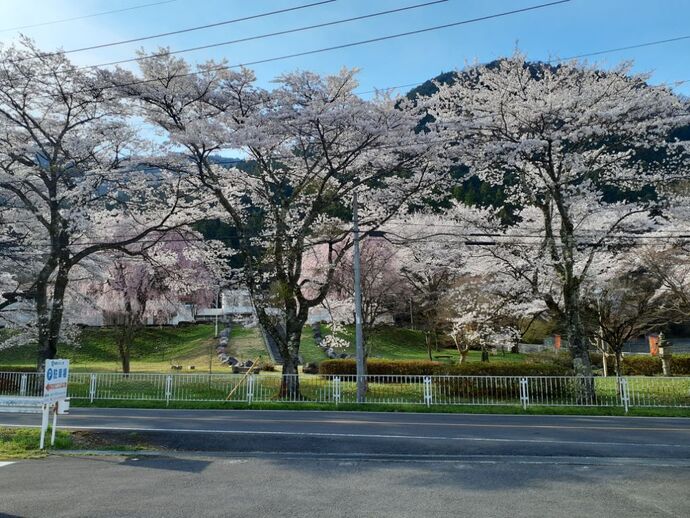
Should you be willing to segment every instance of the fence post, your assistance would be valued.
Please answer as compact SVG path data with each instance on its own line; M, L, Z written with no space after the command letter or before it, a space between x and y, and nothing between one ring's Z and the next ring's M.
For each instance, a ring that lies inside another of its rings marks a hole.
M165 394L166 402L166 406L168 406L171 398L172 393L172 389L173 379L171 375L167 375L166 378Z
M430 406L432 403L432 381L430 376L423 377L424 389L424 400L427 406Z
M95 398L97 383L97 375L95 374L91 374L90 379L89 393L90 403L94 403L93 402Z
M340 401L341 397L340 379L341 378L337 376L333 378L333 385L332 389L333 393L333 398L335 402L336 405L338 405Z
M525 411L529 403L528 378L520 378L519 385L520 383L520 400L523 408Z
M252 374L248 377L247 384L247 401L248 405L252 405L253 394L254 390L255 376L256 375Z
M624 407L624 411L627 415L628 412L630 399L629 397L628 380L621 376L618 380L620 391L621 401Z
M20 396L24 396L26 395L27 387L27 374L22 374L20 380Z

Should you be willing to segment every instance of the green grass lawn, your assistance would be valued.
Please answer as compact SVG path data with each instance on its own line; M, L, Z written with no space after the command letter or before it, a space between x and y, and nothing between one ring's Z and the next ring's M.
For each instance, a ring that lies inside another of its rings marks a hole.
M46 434L46 449L39 450L40 436L39 428L0 427L0 460L24 459L45 457L48 452L56 450L105 450L129 452L150 449L149 445L144 442L138 433L130 432L111 437L88 431L75 431L57 430L55 445L50 447L50 428Z
M424 334L422 331L387 326L383 326L373 331L369 339L371 348L370 358L380 358L396 360L429 360ZM311 329L306 327L303 334L301 352L305 361L321 361L327 357L313 342ZM456 348L452 347L432 349L432 360L453 363L458 363L460 355ZM340 351L354 356L356 351L354 345L354 329L350 326L338 336L348 341L350 345ZM499 353L490 357L490 361L515 361L519 362L525 359L524 354ZM481 351L470 351L466 361L481 361ZM322 326L322 333L324 337L328 331L327 326Z
M200 401L172 402L168 405L159 401L132 401L128 400L96 401L92 404L84 400L75 400L72 406L94 408L160 408L181 409L288 410L383 412L448 413L540 415L624 416L671 417L690 417L690 408L654 408L632 407L626 415L622 407L585 407L563 406L544 406L534 405L524 409L518 405L434 405L430 406L403 404L386 404L372 403L362 404L342 403L338 405L331 403L293 402L255 402L249 405L245 402L227 401Z
M45 456L46 452L39 449L40 433L38 428L4 428L0 427L0 460L4 460L22 458L37 458ZM72 438L68 432L57 430L56 435L55 449L67 449L73 446ZM50 439L50 430L46 435L46 442L49 443Z
M133 372L168 372L172 363L177 363L186 367L193 365L197 368L208 369L209 356L215 356L214 326L209 323L185 327L147 327L142 329L135 339L131 355L131 367ZM72 372L81 372L122 371L112 328L87 328L82 331L79 345L62 344L59 348L58 357L69 359ZM35 365L36 350L33 344L0 351L0 371L4 367L30 367Z
M215 355L214 324L201 324L185 327L147 327L142 329L136 338L132 349L131 372L171 372L171 364L181 365L184 372L208 372L210 366L213 372L227 372L229 368L219 362ZM70 359L72 372L120 372L121 368L112 328L86 328L82 332L79 346L64 344L59 347L59 357ZM371 357L403 360L421 360L428 359L423 332L386 326L374 331L371 338ZM233 327L229 348L229 354L242 360L261 358L265 361L270 360L259 332L256 328ZM31 367L35 365L35 346L31 344L0 351L0 368ZM314 344L311 327L306 325L303 333L300 354L305 362L321 362L327 358L324 352ZM453 363L458 361L459 355L455 348L446 348L432 352L435 360ZM341 352L354 355L354 331L349 327L341 336L352 344ZM490 357L492 361L523 361L524 355L504 354ZM480 351L470 351L467 361L480 361ZM324 337L328 332L328 328L322 325L322 333Z

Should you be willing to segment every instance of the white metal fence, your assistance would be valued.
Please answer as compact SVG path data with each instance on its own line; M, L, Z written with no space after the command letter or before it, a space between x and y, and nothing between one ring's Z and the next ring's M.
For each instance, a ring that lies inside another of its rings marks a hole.
M596 377L592 378L531 376L399 376L368 375L366 379L367 388L366 403L438 405L503 405L578 406L671 407L690 408L690 377ZM356 403L356 375L302 375L298 378L269 374L252 375L232 374L219 374L71 373L69 384L69 398L91 401L112 400L175 402L214 402L223 401L246 402L310 402L340 404ZM0 372L0 395L41 396L42 380L34 373Z

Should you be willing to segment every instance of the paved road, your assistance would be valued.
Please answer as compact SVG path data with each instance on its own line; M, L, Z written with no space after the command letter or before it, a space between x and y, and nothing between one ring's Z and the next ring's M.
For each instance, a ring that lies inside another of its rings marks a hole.
M687 467L665 467L650 463L601 465L597 464L571 464L565 459L549 459L536 463L532 460L482 460L470 459L398 460L309 458L270 458L266 456L245 456L226 453L213 456L151 457L70 457L20 462L0 468L0 512L2 516L51 517L74 516L116 516L187 517L191 516L410 517L488 516L501 517L567 516L592 518L622 516L628 518L687 517L690 513L688 498L690 471Z
M156 455L120 456L58 456L0 466L0 516L19 516L368 516L492 516L647 517L690 516L690 419L579 417L256 411L210 411L98 409L75 409L61 423L74 428L95 429L106 435L133 434L164 449ZM0 424L36 424L36 416L0 416Z
M201 451L329 453L351 453L397 455L497 455L597 457L613 457L690 460L690 418L652 418L441 414L385 413L353 412L178 410L120 409L95 409L73 408L70 415L60 418L60 426L105 431L136 432L152 444L173 449ZM0 425L38 424L39 417L35 415L0 414Z

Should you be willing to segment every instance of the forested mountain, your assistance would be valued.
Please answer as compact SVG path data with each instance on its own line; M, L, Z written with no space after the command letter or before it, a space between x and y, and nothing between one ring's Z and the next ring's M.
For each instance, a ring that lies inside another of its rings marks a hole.
M503 186L494 186L473 176L469 176L467 167L460 165L454 168L449 172L457 182L448 194L445 202L439 202L442 207L452 200L460 201L468 205L500 208L505 222L510 224L513 207L506 206ZM431 96L438 92L437 84L453 84L463 72L451 71L439 74L407 92L404 97L412 100ZM653 200L656 196L653 186L646 186L637 192L624 191L615 186L603 186L606 202L611 203L624 200ZM690 140L690 126L686 126L674 132L670 138L685 141ZM539 62L534 62L529 65L534 74L544 67L553 67L553 65ZM655 155L639 156L640 160L652 163L662 158ZM499 60L488 63L487 68L493 68L499 66ZM430 116L422 124L432 120Z

